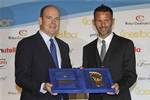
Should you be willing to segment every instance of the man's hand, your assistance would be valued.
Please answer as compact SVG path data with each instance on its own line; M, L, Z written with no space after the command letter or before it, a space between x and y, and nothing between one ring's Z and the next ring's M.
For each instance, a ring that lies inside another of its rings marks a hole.
M118 94L117 95L119 94L119 84L118 83L114 83L111 88L115 89L115 93L111 92L107 92L107 94L112 95Z
M58 93L52 93L51 89L53 85L49 83L45 83L43 89L52 94L53 95L58 95Z
M82 69L85 67L81 66L78 68Z

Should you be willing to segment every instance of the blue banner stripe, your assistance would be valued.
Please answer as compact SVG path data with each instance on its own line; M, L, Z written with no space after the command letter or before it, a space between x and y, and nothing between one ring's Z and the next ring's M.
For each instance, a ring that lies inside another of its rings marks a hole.
M90 0L92 1L67 1L63 0L65 1L54 1L44 2L46 1L40 2L33 2L20 4L12 6L1 8L0 9L0 21L4 23L9 23L8 26L11 25L16 25L23 24L31 22L37 21L37 20L39 16L41 6L42 8L45 5L49 4L53 4L59 7L61 11L61 16L71 15L74 14L81 13L85 12L92 11L98 6L102 4L103 3L97 0L95 1ZM114 8L115 7L123 7L125 6L147 4L149 3L150 5L150 0L136 0L132 1L126 0L117 0L111 1L113 0L107 0L109 1L105 1L105 4L109 6Z

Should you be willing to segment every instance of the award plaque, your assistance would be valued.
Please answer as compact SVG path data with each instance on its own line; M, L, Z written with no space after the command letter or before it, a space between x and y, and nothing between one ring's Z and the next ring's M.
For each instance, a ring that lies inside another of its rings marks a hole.
M102 93L111 92L115 92L115 90L111 88L112 84L113 84L111 76L109 70L106 68L94 68L76 69L75 68L69 69L59 69L55 68L53 69L49 69L49 75L50 83L53 84L52 91L52 92L57 93Z
M115 90L111 88L111 87L113 83L110 72L109 72L108 68L87 68L83 70L83 74L86 88L86 92L89 93L102 93L111 92L115 92Z
M81 70L77 69L59 69L55 68L57 69L53 68L55 69L49 69L49 71L50 83L53 84L52 91L52 92L57 93L80 93L83 89L83 87L81 87L85 84L83 84L83 80L82 79L84 78L81 78Z

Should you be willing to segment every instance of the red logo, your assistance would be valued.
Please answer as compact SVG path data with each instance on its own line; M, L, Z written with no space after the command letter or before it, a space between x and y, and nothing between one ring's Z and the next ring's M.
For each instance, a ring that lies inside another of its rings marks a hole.
M7 63L6 59L0 59L0 67L4 67Z
M141 53L141 48L136 48L135 46L135 52L139 53L140 51Z
M19 35L22 36L26 36L27 34L27 30L19 30Z
M140 22L144 21L144 16L142 15L138 15L137 17L136 15L136 19L139 23Z
M14 47L10 48L0 48L0 53L15 53L16 52L16 48Z

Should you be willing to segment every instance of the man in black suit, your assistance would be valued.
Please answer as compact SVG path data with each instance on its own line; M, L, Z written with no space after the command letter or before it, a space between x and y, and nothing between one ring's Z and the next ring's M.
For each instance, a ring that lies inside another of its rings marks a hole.
M111 8L107 6L103 5L102 5L98 7L97 7L94 12L94 18L93 23L98 33L98 38L93 41L85 46L84 45L83 52L83 66L84 68L95 67L104 67L108 68L112 76L114 83L112 86L116 91L116 93L108 92L106 94L94 93L89 94L89 100L131 100L130 92L129 89L136 81L137 77L135 65L135 58L134 45L132 41L128 39L121 37L112 32L112 26L114 22L113 16L113 12ZM102 44L102 41L106 41L104 42Z
M52 84L49 82L48 71L49 68L71 68L71 65L69 55L69 48L68 44L61 40L56 37L56 33L58 32L60 23L60 13L59 9L55 6L51 5L46 5L48 6L44 6L41 10L39 19L40 29L37 33L31 36L21 40L18 44L16 53L15 58L15 78L16 84L22 88L22 91L20 100L63 100L67 100L69 99L67 94L61 94L53 93L51 92ZM50 40L51 38L52 40L56 50L55 56L57 59L57 64L55 61L52 55L52 50L51 52L50 46L52 43Z

